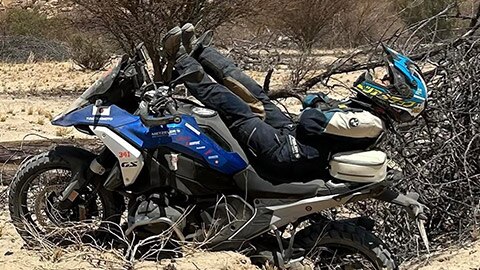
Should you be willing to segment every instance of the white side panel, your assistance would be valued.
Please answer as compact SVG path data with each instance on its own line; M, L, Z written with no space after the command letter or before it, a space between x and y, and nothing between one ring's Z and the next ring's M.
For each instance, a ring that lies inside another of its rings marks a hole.
M144 165L144 160L141 152L132 145L115 133L106 127L100 127L90 126L90 128L102 141L114 155L118 158L122 174L124 185L128 186L134 183L141 171Z
M338 195L332 195L309 198L288 204L285 204L273 206L267 206L266 208L273 211L273 215L269 224L277 227L281 227L290 223L297 220L298 218L322 211L326 209L338 206L343 204L355 196L362 193L355 193L344 197L340 199L333 199Z

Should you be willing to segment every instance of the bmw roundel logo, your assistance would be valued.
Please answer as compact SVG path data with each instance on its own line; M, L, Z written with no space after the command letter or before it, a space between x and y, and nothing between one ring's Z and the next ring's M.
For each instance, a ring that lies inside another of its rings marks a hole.
M350 119L349 124L351 127L358 127L360 123L359 119L355 118L351 118L353 119Z

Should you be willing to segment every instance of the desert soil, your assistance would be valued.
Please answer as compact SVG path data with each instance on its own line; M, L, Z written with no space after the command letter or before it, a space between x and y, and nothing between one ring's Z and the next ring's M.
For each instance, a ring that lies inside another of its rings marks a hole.
M102 252L85 247L71 247L67 249L53 248L43 248L35 250L24 247L24 243L15 230L8 215L8 208L2 207L0 214L0 269L5 270L28 270L39 269L43 270L66 269L123 269L126 265L119 254L115 254L112 252ZM161 269L196 270L200 269L245 270L253 270L258 268L251 265L248 258L240 254L233 252L205 252L197 251L195 252L188 252L184 258L172 260L163 260L159 262L149 261L137 261L133 264L134 269L141 269L148 270Z
M73 100L101 74L97 72L85 72L77 70L71 62L63 63L7 64L0 64L0 147L7 144L1 142L19 141L29 134L36 134L48 138L86 138L84 135L70 128L61 128L50 125L51 118L66 109ZM5 187L0 190L0 269L10 270L51 269L96 269L100 268L117 269L122 267L122 262L119 257L109 253L96 252L84 247L73 247L68 250L54 249L46 249L32 250L24 247L24 243L14 229L9 217L6 205L6 198ZM134 265L136 269L257 269L249 263L249 259L239 254L231 252L195 252L173 262L169 260L160 262L138 262ZM464 270L480 269L480 243L474 243L464 247L456 247L440 252L428 259L422 259L418 262L403 265L403 269L417 269L428 270L441 269ZM349 86L357 77L358 73L336 77ZM288 106L295 112L299 111L300 105L297 101L287 100ZM278 84L288 76L281 72L273 77L272 81ZM252 72L250 74L262 84L264 73ZM25 140L37 140L39 136L29 135ZM335 93L331 95L338 97L344 96L345 92Z

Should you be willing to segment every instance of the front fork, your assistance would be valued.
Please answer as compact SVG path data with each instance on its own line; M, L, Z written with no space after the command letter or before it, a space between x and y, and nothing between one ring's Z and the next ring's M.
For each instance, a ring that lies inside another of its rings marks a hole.
M73 176L71 181L62 193L60 197L60 201L59 205L58 205L60 209L69 209L80 193L78 192L88 185L93 178L104 175L106 171L106 168L111 168L114 164L115 158L108 149L104 146L101 150L98 156L97 156L86 166L82 170L78 170Z

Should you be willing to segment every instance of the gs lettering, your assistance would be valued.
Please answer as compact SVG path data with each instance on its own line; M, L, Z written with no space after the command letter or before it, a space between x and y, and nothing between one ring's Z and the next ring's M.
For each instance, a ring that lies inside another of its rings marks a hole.
M121 163L121 167L125 168L129 168L138 167L138 162L136 161L132 161L130 162L123 162Z

